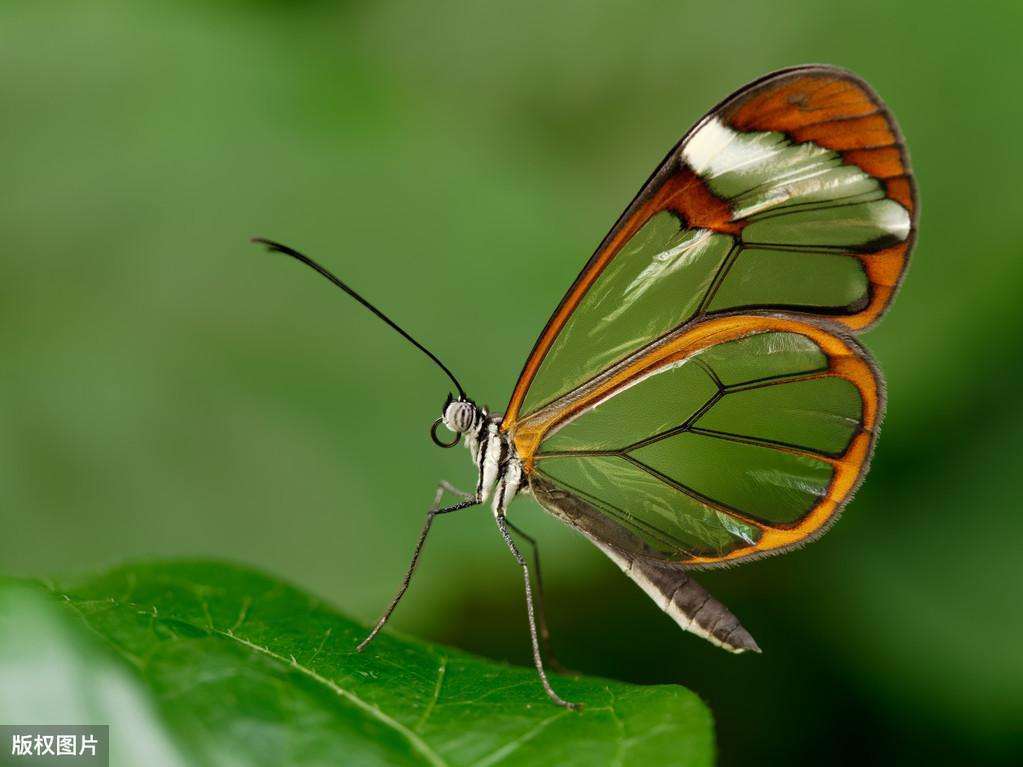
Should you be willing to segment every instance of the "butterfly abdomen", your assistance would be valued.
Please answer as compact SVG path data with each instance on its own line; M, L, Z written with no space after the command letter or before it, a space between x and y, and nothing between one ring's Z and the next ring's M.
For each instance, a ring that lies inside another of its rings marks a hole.
M713 644L734 653L751 651L760 653L760 647L731 611L702 587L684 570L676 564L651 560L643 560L598 544L613 561L652 598L661 609L676 621L680 627L709 641Z
M734 653L761 652L757 643L730 610L698 584L679 563L658 558L655 552L650 549L650 556L638 556L628 551L644 551L643 544L624 528L614 526L605 515L582 499L561 489L538 474L530 474L531 493L544 508L583 534L599 548L635 582L682 628Z

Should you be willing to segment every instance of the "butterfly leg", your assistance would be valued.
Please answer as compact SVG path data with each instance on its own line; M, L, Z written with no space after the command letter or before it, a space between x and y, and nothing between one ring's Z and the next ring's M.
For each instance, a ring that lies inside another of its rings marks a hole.
M545 604L545 594L542 577L539 552L537 541L505 517L506 524L510 530L528 543L533 551L533 566L536 584L536 602L540 635L549 665L556 671L560 673L570 673L559 661L555 655L552 647L551 636L546 617Z
M398 591L368 636L355 648L360 653L373 640L387 622L408 589L419 560L421 553L435 517L440 515L445 514L479 505L480 501L477 496L461 492L443 480L438 486L433 504L427 514L425 522L416 544L410 564ZM440 504L445 491L462 496L464 500L451 506L441 508Z
M445 491L451 494L466 500L474 497L474 494L461 490L443 479L438 486L438 494L435 498L434 507L439 506L439 499L442 495L441 491Z
M505 542L523 571L527 609L532 644L534 663L544 689L548 696L555 704L571 710L580 708L580 704L564 701L552 688L546 674L540 650L532 593L531 582L527 561L513 540L504 513L497 513L495 517L499 530Z

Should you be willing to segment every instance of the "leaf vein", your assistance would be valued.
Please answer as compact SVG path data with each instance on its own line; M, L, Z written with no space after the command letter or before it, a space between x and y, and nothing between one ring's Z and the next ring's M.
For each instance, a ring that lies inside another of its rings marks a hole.
M541 721L528 731L522 735L492 752L475 763L474 767L489 767L502 761L523 745L538 735L551 724L555 721L571 713L569 710L562 710Z
M301 664L293 657L287 658L266 647L259 645L233 633L213 628L214 633L237 642L251 649L292 667L304 675L329 689L341 698L351 703L371 717L402 735L419 754L435 767L447 767L446 763L426 742L410 729L382 711L379 707L372 705L354 693L342 687L332 680Z
M436 682L432 696L425 708L422 715L414 728L415 732L420 732L432 713L436 704L439 699L446 671L447 661L447 656L441 656L440 658Z

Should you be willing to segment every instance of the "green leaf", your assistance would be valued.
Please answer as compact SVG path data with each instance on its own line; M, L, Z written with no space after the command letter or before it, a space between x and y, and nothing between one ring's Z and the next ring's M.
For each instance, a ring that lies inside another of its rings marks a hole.
M459 651L384 634L361 655L353 650L366 629L300 590L251 570L215 563L179 562L129 566L78 583L37 585L10 580L0 582L0 721L110 724L115 764L374 765L709 765L714 758L711 715L695 694L676 686L641 687L591 678L555 677L554 684L563 697L584 703L581 713L559 709L546 699L534 671L480 659Z

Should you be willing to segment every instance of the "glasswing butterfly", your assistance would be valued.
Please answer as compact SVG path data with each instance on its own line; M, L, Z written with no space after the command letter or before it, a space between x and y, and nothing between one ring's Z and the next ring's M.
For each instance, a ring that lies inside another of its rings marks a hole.
M506 516L513 497L524 493L597 546L683 628L735 654L760 648L731 612L692 579L690 572L781 553L817 538L831 526L865 476L884 409L884 387L878 368L854 336L874 324L889 305L903 277L916 230L916 193L902 137L891 113L868 85L850 72L827 66L804 66L773 72L739 89L704 116L669 153L608 233L556 309L529 355L503 415L492 414L469 398L455 376L434 354L329 271L286 245L256 240L315 269L382 319L437 364L455 385L430 433L438 446L467 445L477 470L476 490L463 494L445 482L438 487L401 588L360 649L379 633L407 589L434 517L491 502L498 530L523 572L534 660L542 684L553 703L574 708L553 690L545 673L538 634L547 639L537 548ZM532 546L539 598L535 609L529 569L513 532ZM461 497L454 505L440 505L445 491ZM454 435L445 442L438 427Z

